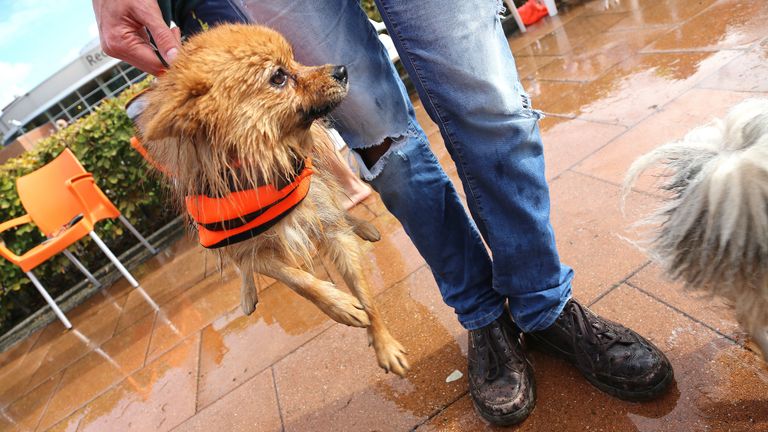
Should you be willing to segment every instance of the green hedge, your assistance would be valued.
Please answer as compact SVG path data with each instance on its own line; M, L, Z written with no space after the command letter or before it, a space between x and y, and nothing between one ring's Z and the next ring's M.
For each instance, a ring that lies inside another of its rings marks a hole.
M364 10L370 19L372 19L376 21L381 22L382 20L381 16L375 4L375 0L361 0L361 5Z
M147 84L141 83L126 91L116 98L103 101L96 111L39 143L35 149L7 162L0 166L0 221L6 221L26 214L16 194L16 178L31 172L55 158L65 147L69 147L89 172L93 173L97 183L123 214L144 234L152 233L175 216L163 206L164 193L159 183L148 172L145 162L130 146L129 141L133 133L133 127L124 110L125 102ZM44 301L19 268L0 257L0 334L44 305ZM33 270L54 298L71 287L84 277L60 254ZM117 255L138 242L118 221L106 220L97 224L96 231ZM14 253L20 254L40 243L44 238L34 225L26 225L2 234L2 239ZM88 268L94 271L109 261L87 237L70 248Z

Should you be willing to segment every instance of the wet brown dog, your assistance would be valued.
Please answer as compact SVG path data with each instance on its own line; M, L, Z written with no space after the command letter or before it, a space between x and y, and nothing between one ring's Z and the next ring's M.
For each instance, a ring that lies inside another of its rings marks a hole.
M281 281L312 302L337 322L358 327L366 327L380 366L403 376L408 367L403 347L391 335L378 312L361 268L360 246L354 234L370 241L378 240L379 234L373 226L346 213L339 200L340 188L326 169L328 157L335 157L325 129L315 120L325 115L341 102L347 92L346 68L339 66L305 67L294 60L289 43L278 33L264 27L243 25L221 25L192 38L186 43L172 66L146 93L144 110L136 121L150 158L171 178L172 188L179 204L187 197L201 194L226 200L233 188L241 191L265 185L280 185L290 181L298 163L312 157L311 186L306 196L292 211L263 233L244 241L222 247L223 254L237 266L242 278L241 303L244 313L252 314L258 301L254 276L257 272ZM324 253L332 260L355 296L339 290L332 283L318 279L303 268L311 268L312 254Z

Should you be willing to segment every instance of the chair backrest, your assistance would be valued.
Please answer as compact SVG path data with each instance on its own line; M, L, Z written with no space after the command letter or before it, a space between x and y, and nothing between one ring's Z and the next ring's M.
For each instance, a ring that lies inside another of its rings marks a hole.
M48 164L31 173L17 179L17 189L21 203L33 221L46 236L54 234L80 214L90 218L94 222L100 219L119 216L119 212L99 189L94 185L89 193L88 202L90 208L86 208L67 182L74 177L88 173L70 150L66 148L61 154ZM97 212L99 217L93 218L93 212ZM91 195L96 199L89 199Z

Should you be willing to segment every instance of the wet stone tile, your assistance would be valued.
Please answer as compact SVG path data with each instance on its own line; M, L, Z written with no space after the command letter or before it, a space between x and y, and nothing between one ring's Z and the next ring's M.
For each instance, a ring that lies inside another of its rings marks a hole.
M77 431L109 431L113 430L128 431L168 431L195 414L197 355L199 348L199 338L195 336L184 341L136 373L123 380L120 384L91 402L59 424L55 425L54 429L71 430L73 425L77 425Z
M567 54L571 52L576 48L587 42L591 38L605 31L617 22L622 19L623 14L603 14L605 15L582 16L576 17L557 29L543 37L532 42L525 47L513 50L516 57L529 56L555 56Z
M250 316L244 316L239 307L218 319L203 329L202 334L198 404L198 409L204 408L264 370L330 326L333 322L311 302L301 297L280 282L260 293L256 311Z
M273 432L281 431L281 421L271 369L267 369L228 394L224 397L180 425L174 431L183 432L220 430L231 432Z
M734 59L700 84L701 87L740 91L759 92L768 92L768 39L765 39L760 45Z
M240 277L232 271L221 275L217 274L210 276L164 306L158 311L148 353L148 360L152 359L175 345L181 340L198 331L222 315L240 305Z
M153 316L148 316L128 328L65 369L62 380L50 401L40 425L43 430L58 422L115 384L124 379L143 366L152 328Z
M662 30L654 29L642 29L618 36L614 33L604 33L593 36L573 49L570 53L558 58L536 72L536 78L544 80L577 81L585 82L595 80L616 64L632 56L662 34Z
M631 10L628 16L623 19L611 28L611 31L618 30L631 30L640 29L657 26L669 27L678 25L697 14L712 4L717 0L666 0L662 1L644 2L646 7Z
M719 117L723 117L729 109L743 100L754 95L749 93L692 89L680 96L603 148L597 151L574 168L578 172L597 177L618 185L622 184L628 169L636 159L663 144L680 139L693 128L704 125ZM652 170L640 178L634 189L650 193L659 194L657 184L662 174L661 170Z
M720 0L699 14L673 30L650 46L650 50L681 50L702 49L706 50L744 48L766 36L765 28L768 17L768 3L761 1L731 0Z
M72 320L73 330L68 331L57 321L49 325L37 341L36 346L49 345L44 357L27 385L33 387L81 358L114 335L115 328L120 312L110 302L91 298L93 304L99 304L89 310L79 314Z
M456 369L466 374L466 334L459 325L452 311L443 304L429 271L424 268L376 298L384 317L394 337L398 339L408 351L412 369L404 380L386 373L378 367L373 350L367 346L365 330L336 325L275 365L276 380L286 430L407 430L461 395L466 389L466 380L462 379L449 383L444 380Z
M146 315L156 312L151 303L147 301L146 297L151 298L152 302L158 305L164 305L188 290L208 276L215 274L219 271L219 263L216 255L207 251L186 237L178 242L178 251L164 252L154 258L147 266L153 268L140 277L135 275L143 290L131 289L116 329L120 331Z
M41 384L27 392L13 403L3 409L0 413L0 430L7 431L30 431L36 429L51 396L60 382L62 374L59 373L45 380Z
M546 178L551 179L559 175L592 153L601 148L626 131L626 128L618 125L609 125L579 120L561 119L563 120L541 132L544 147Z
M648 261L647 257L634 246L622 238L632 234L629 230L632 221L636 220L639 214L646 214L652 201L649 197L636 193L630 195L624 216L620 209L620 191L618 187L595 179L571 172L567 172L551 183L551 217L561 261L575 269L574 296L584 302L589 303L602 293L638 269Z
M692 291L686 291L681 284L669 281L663 274L661 268L654 264L645 268L628 280L629 285L636 287L687 314L696 320L725 335L744 342L745 334L736 321L733 309L720 299L707 297Z
M576 92L572 92L565 97L565 106L571 109L573 114L588 119L633 126L697 84L737 56L737 52L722 51L715 53L658 53L635 56L619 64L597 80L589 83Z

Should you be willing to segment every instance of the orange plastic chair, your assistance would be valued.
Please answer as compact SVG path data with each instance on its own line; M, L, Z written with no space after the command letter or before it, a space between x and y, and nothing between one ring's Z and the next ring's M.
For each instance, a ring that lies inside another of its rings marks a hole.
M92 174L88 173L69 149L65 149L61 154L48 164L29 174L17 179L17 189L20 200L28 214L0 224L0 233L12 228L33 222L48 237L46 241L19 256L14 253L0 240L0 255L22 269L26 274L65 326L70 329L72 325L32 272L34 268L61 252L96 286L100 286L99 282L67 248L88 234L110 260L134 287L139 287L138 283L93 230L95 223L101 220L118 218L138 240L154 254L158 251L133 227L95 183Z

